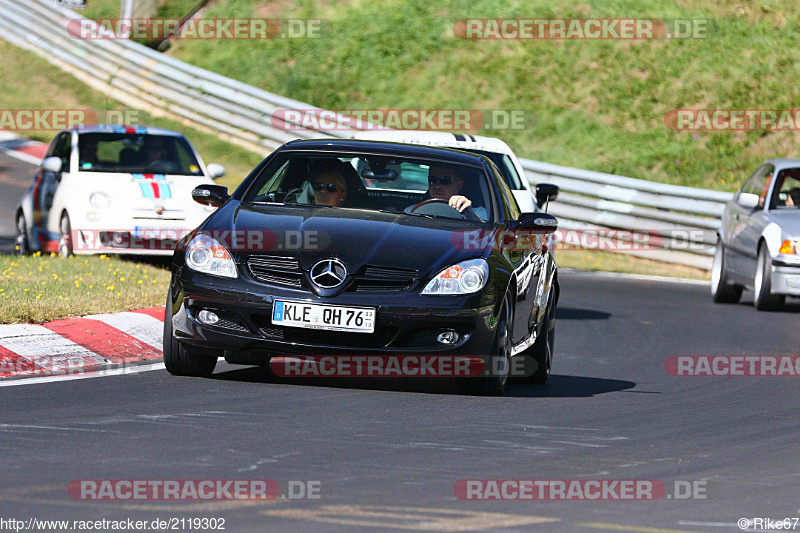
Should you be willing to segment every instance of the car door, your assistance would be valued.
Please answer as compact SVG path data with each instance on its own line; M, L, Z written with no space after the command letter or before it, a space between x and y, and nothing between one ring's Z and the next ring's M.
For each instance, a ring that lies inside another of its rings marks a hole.
M57 173L47 171L41 167L37 171L34 181L32 195L32 208L34 237L40 248L46 251L48 242L58 238L48 232L49 218L54 198L64 172L69 172L69 164L71 148L71 133L62 131L51 143L44 158L59 157L62 162L62 170Z
M530 288L539 288L539 276L540 272L542 247L544 240L538 235L531 237L529 232L520 232L508 229L509 222L519 218L521 212L512 192L500 174L499 170L493 165L495 179L507 213L507 219L497 240L498 245L511 264L516 274L517 288L514 295L514 320L511 328L512 336L512 344L517 344L528 337L531 333L532 318L537 314L536 304L537 300Z
M764 208L770 184L775 172L774 166L770 164L765 164L760 167L747 179L734 199L729 205L727 216L724 222L727 226L726 247L726 257L727 263L734 276L743 280L751 281L754 275L756 263L758 241L765 226ZM742 193L749 193L759 196L759 205L753 209L742 207L737 200Z

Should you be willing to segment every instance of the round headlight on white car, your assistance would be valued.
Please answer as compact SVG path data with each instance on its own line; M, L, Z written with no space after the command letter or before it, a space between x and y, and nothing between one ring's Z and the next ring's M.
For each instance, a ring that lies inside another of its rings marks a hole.
M95 207L100 208L108 207L110 204L110 197L106 193L102 192L95 192L90 195L89 200L90 204Z

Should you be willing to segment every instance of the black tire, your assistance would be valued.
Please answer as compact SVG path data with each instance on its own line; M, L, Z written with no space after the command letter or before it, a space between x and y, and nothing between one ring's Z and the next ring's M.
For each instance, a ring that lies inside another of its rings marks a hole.
M754 307L758 310L770 310L775 309L781 306L785 303L785 295L771 294L771 259L766 245L761 243L758 253L756 274L754 280Z
M743 287L735 284L730 281L727 270L724 245L720 239L717 244L712 267L711 290L712 300L717 303L738 303L742 295Z
M60 236L58 244L58 250L59 254L62 258L66 258L72 255L74 250L72 241L71 226L70 219L67 213L64 213L61 218L59 227L60 231Z
M555 319L556 303L558 298L551 293L545 318L541 333L532 346L524 352L524 356L533 359L536 363L536 370L531 374L522 378L522 382L530 384L535 384L539 385L544 384L548 381L551 373L554 349L555 331Z
M512 345L510 327L513 322L513 308L510 295L506 294L499 313L497 330L491 351L491 366L488 377L458 378L457 383L459 390L466 394L484 396L500 396L504 393L506 384L508 380L511 364L510 358Z
M163 344L163 355L165 367L170 374L181 376L204 377L211 376L216 365L218 356L210 353L200 353L197 349L192 347L188 348L184 346L174 337L172 327L172 315L171 292L166 299Z
M27 225L23 214L21 211L17 214L16 223L15 252L19 255L25 255L30 252L30 248L27 231Z

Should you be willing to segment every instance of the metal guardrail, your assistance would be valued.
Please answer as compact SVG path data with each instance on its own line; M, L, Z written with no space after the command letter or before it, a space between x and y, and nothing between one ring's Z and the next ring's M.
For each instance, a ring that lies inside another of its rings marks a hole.
M285 115L276 110L295 109L322 111L316 107L271 93L183 62L129 40L81 40L70 37L67 27L70 20L82 17L77 13L57 7L49 0L0 0L0 38L41 55L54 65L72 74L93 88L130 107L147 111L155 116L167 116L263 155L295 138L351 137L356 130L348 117L336 115L332 118L341 126L335 130L313 129L298 123L284 122ZM602 228L656 232L665 236L658 250L629 250L625 252L656 260L709 269L721 213L730 193L670 185L522 159L530 183L553 182L563 191L549 210L560 219L562 228L581 230Z
M637 249L633 246L626 247L625 253L660 261L685 265L710 270L716 242L716 233L725 204L733 197L732 193L659 183L528 160L520 160L531 183L554 183L562 189L557 202L551 204L549 211L559 218L561 228L583 231L605 228L611 230L636 230L660 238L649 239L651 244L655 243L659 249Z

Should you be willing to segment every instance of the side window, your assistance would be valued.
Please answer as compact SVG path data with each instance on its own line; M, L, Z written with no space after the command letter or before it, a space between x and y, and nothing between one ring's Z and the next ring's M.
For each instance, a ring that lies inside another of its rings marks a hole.
M508 215L510 219L518 219L521 212L514 196L503 177L499 169L493 164L492 166L492 170L495 175L495 180L498 186L500 193L509 209Z
M766 199L766 196L769 185L774 174L774 167L771 165L763 165L747 179L740 190L739 194L744 193L754 194L759 196L759 206L763 207Z
M55 148L52 154L53 157L59 157L62 162L62 172L69 172L71 149L71 133L62 133L56 143Z

